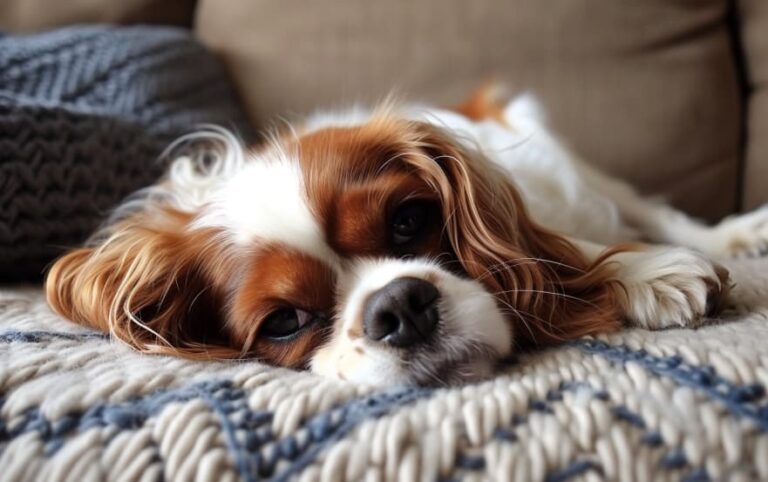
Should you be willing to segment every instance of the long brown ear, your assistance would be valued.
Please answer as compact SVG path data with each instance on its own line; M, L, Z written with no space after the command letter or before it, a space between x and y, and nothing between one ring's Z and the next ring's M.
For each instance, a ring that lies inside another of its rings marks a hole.
M216 292L216 284L209 276L205 267L207 233L190 234L184 229L190 215L170 210L158 210L157 212L136 214L112 226L104 240L95 246L78 249L65 255L54 263L47 276L46 287L48 302L53 309L70 320L104 331L142 351L156 353L166 353L195 358L228 358L239 356L240 352L229 347L222 333L221 294Z
M481 154L461 145L433 125L417 125L420 136L415 142L428 156L417 156L411 161L441 195L446 224L445 228L452 247L465 272L482 283L497 298L501 309L508 311L508 319L516 325L516 341L522 345L543 345L619 328L621 318L621 285L614 280L611 265L604 260L612 253L607 253L596 262L589 262L571 242L537 224L529 217L522 200L506 173Z

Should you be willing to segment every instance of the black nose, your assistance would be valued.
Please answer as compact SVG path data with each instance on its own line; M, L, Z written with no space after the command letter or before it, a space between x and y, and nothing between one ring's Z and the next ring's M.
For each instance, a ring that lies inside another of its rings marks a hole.
M364 327L366 336L371 340L382 341L393 346L403 348L415 345L424 342L434 330L439 318L437 307L440 293L432 283L421 279L409 277L403 277L392 281L371 295L365 307L364 314Z

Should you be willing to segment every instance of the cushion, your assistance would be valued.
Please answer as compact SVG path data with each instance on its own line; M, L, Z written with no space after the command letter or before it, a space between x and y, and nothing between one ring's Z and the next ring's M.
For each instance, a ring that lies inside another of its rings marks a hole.
M68 28L40 35L0 37L0 144L0 281L39 278L46 264L67 247L82 243L116 204L133 191L154 181L163 171L158 156L175 137L193 130L201 122L222 124L246 134L248 127L219 64L181 28L140 27L118 28L95 26Z
M197 362L135 353L123 345L58 318L46 308L41 290L0 289L0 472L7 481L169 480L184 481L326 480L331 481L388 480L510 480L525 481L674 480L679 481L768 480L768 280L768 261L730 262L739 296L761 307L701 329L631 330L520 357L517 363L503 368L494 380L458 388L395 388L382 390L319 378L308 373L268 367L255 361Z
M151 23L190 26L193 17L195 0L73 0L59 1L37 0L1 0L0 5L0 29L15 32L24 32L39 31L69 24L102 22L123 24L136 23Z
M741 124L739 87L726 24L728 0L613 2L598 0L554 0L549 2L482 0L469 2L458 0L363 2L348 0L274 2L269 0L201 0L196 15L196 29L201 40L222 56L254 120L261 125L278 115L298 115L316 108L380 99L394 88L408 98L446 104L455 103L474 88L492 77L505 82L513 93L522 90L535 92L549 111L552 125L582 157L632 182L646 192L667 195L673 203L694 214L715 219L735 208Z
M744 208L751 209L768 202L768 2L761 0L739 0L739 21L746 72L746 80L749 90L747 105L748 112L746 154L744 178Z

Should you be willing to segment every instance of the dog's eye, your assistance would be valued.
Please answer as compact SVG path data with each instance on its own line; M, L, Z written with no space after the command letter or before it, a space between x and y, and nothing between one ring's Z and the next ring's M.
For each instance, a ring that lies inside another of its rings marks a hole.
M262 323L259 332L260 335L268 338L277 339L287 338L296 333L308 324L314 317L311 313L299 309L291 308L281 308L271 313Z
M428 220L428 203L421 201L412 201L403 204L396 210L391 222L392 242L396 245L402 245L411 241L421 233Z

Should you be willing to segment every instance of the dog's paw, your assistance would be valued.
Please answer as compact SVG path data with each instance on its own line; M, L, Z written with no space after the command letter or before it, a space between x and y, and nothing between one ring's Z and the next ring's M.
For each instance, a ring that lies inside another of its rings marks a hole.
M702 319L719 311L730 288L729 274L727 270L696 252L683 248L659 248L623 253L614 258L620 262L619 277L626 293L625 306L627 319L631 324L650 329L659 329L678 326L683 327L697 326Z
M756 210L746 214L734 216L725 219L712 229L713 240L711 253L731 257L759 257L768 255L768 204Z

